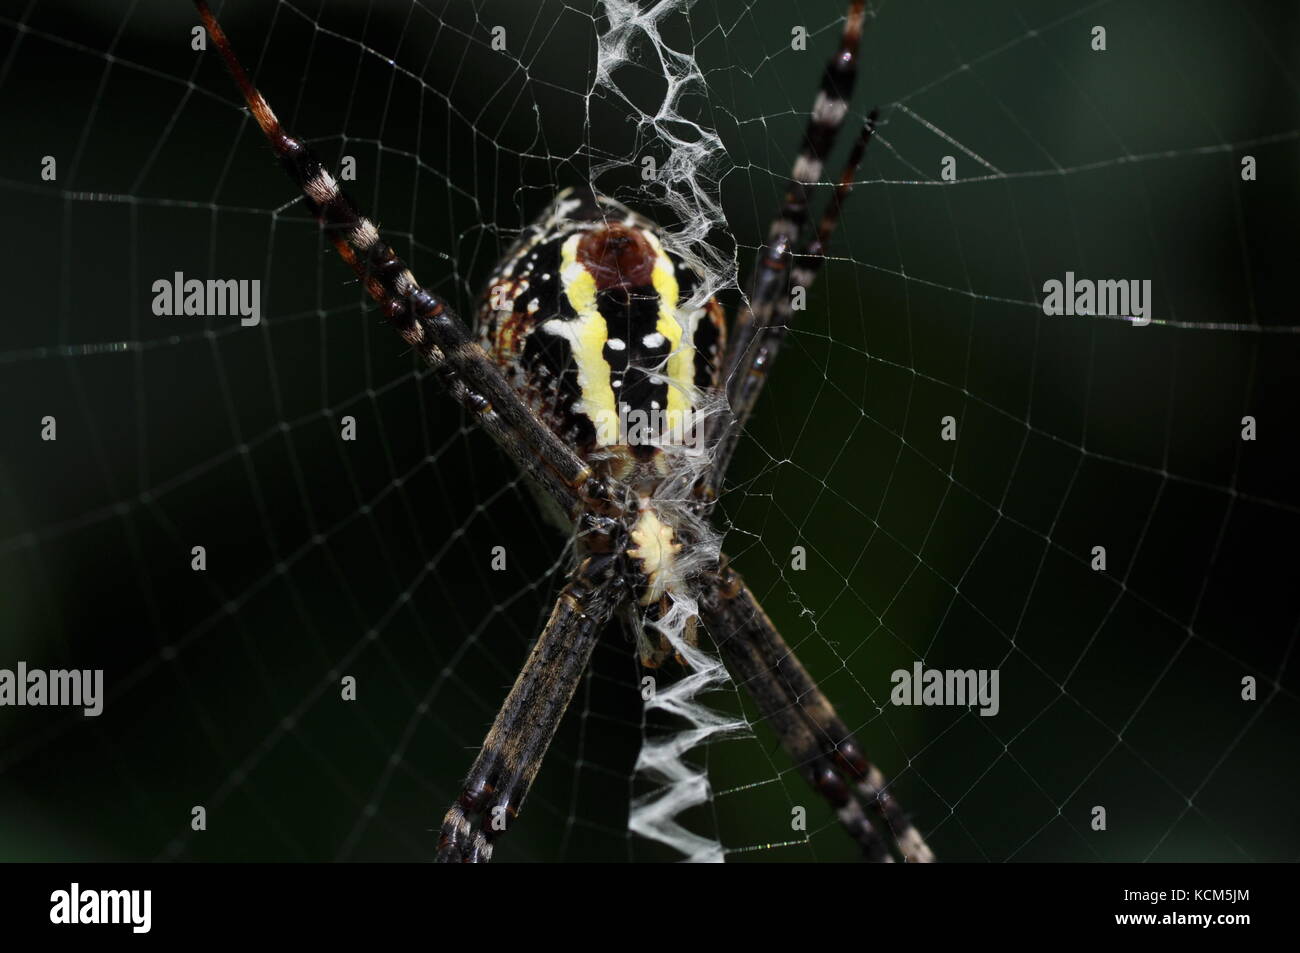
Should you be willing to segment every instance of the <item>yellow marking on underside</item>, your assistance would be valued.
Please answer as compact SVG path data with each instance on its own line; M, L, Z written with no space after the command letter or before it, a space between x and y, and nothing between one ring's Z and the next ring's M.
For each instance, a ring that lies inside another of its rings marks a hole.
M695 405L694 365L695 349L693 345L693 335L684 335L685 328L678 315L679 286L674 273L674 266L656 237L651 233L646 234L656 253L656 260L652 275L652 284L659 296L660 305L656 329L671 345L663 375L668 381L668 412L670 420L685 421L689 412Z
M639 561L642 569L648 580L646 591L639 601L643 605L650 605L676 586L679 581L676 557L682 547L676 540L673 527L661 521L655 511L647 506L641 510L629 537L636 546L627 550L629 556Z
M608 337L607 325L597 306L595 278L577 261L577 250L582 232L568 237L561 249L561 281L562 289L577 317L573 319L552 319L542 325L542 329L565 338L569 342L575 364L581 397L574 405L574 410L587 416L596 427L596 443L602 447L619 443L618 413L611 383L612 368L602 353Z

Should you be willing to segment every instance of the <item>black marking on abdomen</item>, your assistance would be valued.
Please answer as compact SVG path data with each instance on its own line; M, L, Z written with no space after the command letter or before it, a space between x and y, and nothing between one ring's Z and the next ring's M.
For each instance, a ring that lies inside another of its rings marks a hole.
M603 290L597 294L597 306L606 323L607 341L603 353L611 368L611 386L622 417L637 411L653 421L655 411L667 408L668 384L664 376L665 363L672 346L657 329L661 304L660 297L651 285L632 288L618 287Z

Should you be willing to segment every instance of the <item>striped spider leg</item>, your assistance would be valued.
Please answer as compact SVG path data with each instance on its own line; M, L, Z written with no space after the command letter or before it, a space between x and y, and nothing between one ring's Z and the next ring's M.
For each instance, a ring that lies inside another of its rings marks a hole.
M721 420L713 469L703 492L708 499L715 499L733 455L792 320L791 288L798 286L808 291L814 282L866 148L875 130L878 114L873 108L862 128L813 239L804 249L798 245L808 219L809 187L821 179L827 158L847 117L856 75L866 0L853 0L847 13L838 51L828 59L780 211L770 225L766 246L760 249L747 303L736 316L724 365L731 420Z
M701 606L703 622L733 674L750 695L809 785L831 805L845 831L857 841L867 861L892 862L891 845L905 862L929 862L935 859L926 842L889 793L882 772L866 759L861 746L785 641L741 578L724 563L714 586L707 591ZM890 834L887 842L865 814L864 806Z
M463 791L447 813L440 832L435 859L439 862L489 862L496 838L515 819L537 773L550 742L587 667L599 637L622 598L616 557L599 553L585 558L561 591L549 619L500 710L471 769Z
M583 506L600 506L608 501L609 489L557 434L544 425L508 384L446 301L419 285L408 268L305 144L287 134L264 97L254 86L205 0L194 0L201 19L258 124L286 172L301 190L306 206L321 225L345 262L351 267L403 340L433 368L451 394L563 511L575 516Z

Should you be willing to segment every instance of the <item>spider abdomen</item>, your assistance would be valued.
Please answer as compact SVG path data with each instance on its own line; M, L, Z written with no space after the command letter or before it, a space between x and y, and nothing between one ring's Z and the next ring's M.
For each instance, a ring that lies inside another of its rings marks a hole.
M664 450L679 447L702 449L701 407L716 386L724 336L723 312L715 299L693 302L701 276L679 256L665 249L657 227L611 199L566 190L509 252L489 282L480 313L480 340L515 388L546 424L585 458L607 460L610 474L621 479L633 473L665 473Z

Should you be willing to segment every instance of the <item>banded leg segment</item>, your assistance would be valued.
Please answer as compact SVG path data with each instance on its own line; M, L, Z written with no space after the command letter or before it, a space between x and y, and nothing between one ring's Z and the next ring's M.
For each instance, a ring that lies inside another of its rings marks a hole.
M550 617L490 729L459 798L448 811L442 825L435 859L440 862L486 862L491 859L494 843L518 815L555 732L586 669L599 635L619 602L614 556L602 554L588 557L560 593Z
M307 208L323 227L343 260L353 269L372 298L380 304L384 315L410 347L435 369L452 394L528 474L572 516L584 506L601 510L609 497L608 490L571 448L552 432L518 396L476 342L446 300L420 286L408 268L305 144L287 134L273 111L240 64L226 35L204 0L194 0L201 19L258 124L287 173L301 189Z
M867 760L862 748L737 574L724 568L717 584L701 601L702 618L728 664L750 694L811 786L832 805L842 826L859 842L867 859L890 860L889 849L883 845L879 830L886 831L904 861L933 862L933 853L891 794L879 769ZM874 816L877 826L870 824L862 807Z
M735 681L750 694L808 785L830 804L842 826L859 845L866 860L873 862L892 862L893 858L885 841L867 817L862 805L839 776L833 759L825 753L825 746L790 691L771 670L754 641L747 634L747 621L741 617L740 606L726 600L711 611L706 610L706 625L719 648Z
M733 356L740 362L728 376L728 398L731 414L730 426L719 438L713 468L709 474L710 498L714 498L724 479L727 468L756 405L760 394L794 318L792 300L789 293L780 293L764 306L765 321L761 322L756 318L746 325L750 337L746 353L736 352ZM796 254L784 253L781 261L772 260L770 264L780 267L784 275L785 259L789 260L789 279L784 288L802 287L806 293L811 288L824 263L831 238L836 230L866 149L876 129L878 111L873 108L861 130L821 219L815 236L806 249Z
M752 411L792 315L789 294L792 283L809 289L821 262L799 269L795 256L816 256L821 259L839 219L839 214L876 123L877 113L872 111L844 169L815 241L803 250L798 245L808 219L809 186L821 180L828 155L845 120L856 76L859 48L865 13L863 0L855 0L849 7L838 51L828 61L782 205L770 227L765 247L760 250L747 306L740 312L730 333L724 368L731 419L723 419L717 461L708 488L715 496L740 435Z
M742 363L746 361L755 338L770 319L770 307L786 288L787 257L793 252L807 218L808 186L820 180L827 156L846 117L857 71L857 59L865 12L865 0L853 0L848 10L839 48L827 63L809 121L805 127L802 146L794 165L782 206L769 228L767 246L761 250L753 280L749 304L738 316L731 334L726 363L729 396Z

